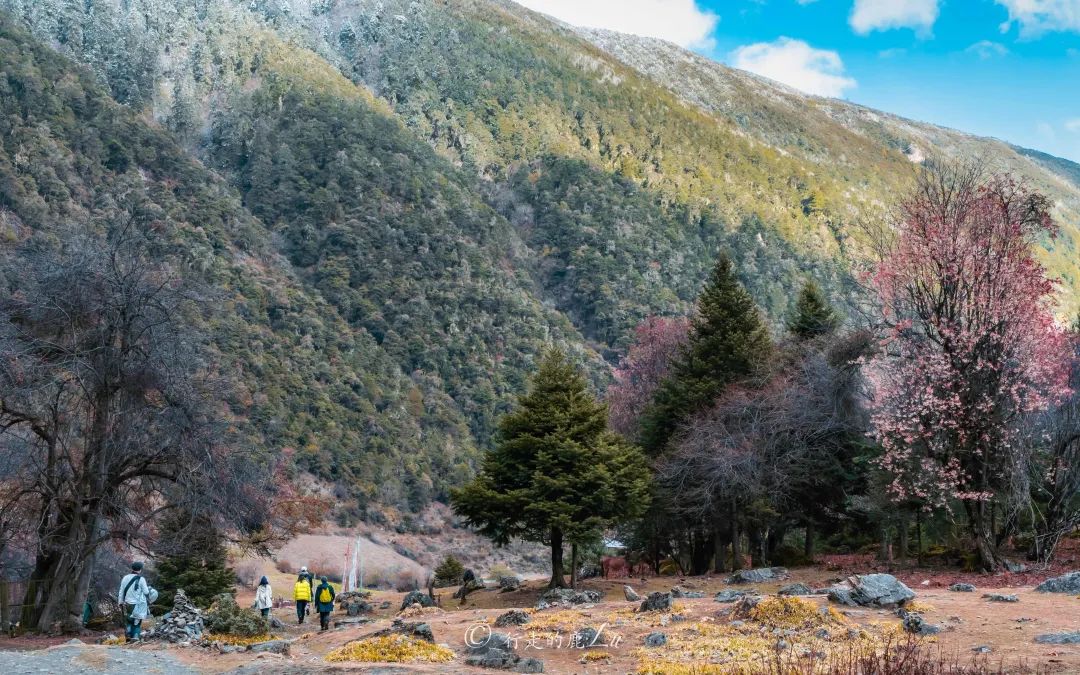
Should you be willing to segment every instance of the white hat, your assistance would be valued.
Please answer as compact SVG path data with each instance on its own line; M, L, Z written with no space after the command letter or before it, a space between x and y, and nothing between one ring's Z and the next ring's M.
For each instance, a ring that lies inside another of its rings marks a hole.
M300 571L303 573L304 573L308 572L308 568L305 566L303 566Z

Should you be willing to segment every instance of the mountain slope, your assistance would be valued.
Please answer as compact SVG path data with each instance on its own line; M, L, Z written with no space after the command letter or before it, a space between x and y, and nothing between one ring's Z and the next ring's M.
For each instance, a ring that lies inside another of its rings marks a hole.
M184 261L184 273L196 276L218 291L223 311L211 318L210 330L223 372L234 380L235 396L228 402L248 441L275 453L283 447L294 446L299 465L340 483L345 493L359 499L406 507L439 496L470 473L473 456L467 430L455 406L428 376L406 377L369 334L351 330L330 305L305 291L285 260L270 247L273 235L243 207L236 192L193 160L165 132L150 127L103 92L87 73L38 43L0 13L0 235L0 284L7 293L19 287L19 278L3 278L3 258L17 254L19 244L51 246L70 237L99 234L108 223L138 209L170 243L169 257Z

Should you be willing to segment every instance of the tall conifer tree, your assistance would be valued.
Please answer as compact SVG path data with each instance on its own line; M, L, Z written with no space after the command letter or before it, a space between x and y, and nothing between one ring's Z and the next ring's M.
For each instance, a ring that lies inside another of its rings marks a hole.
M607 409L591 393L583 376L559 350L546 353L528 392L520 398L516 409L500 419L500 442L485 458L482 469L472 483L452 493L454 510L496 543L507 543L513 536L548 543L551 548L551 587L564 587L563 545L593 538L606 527L640 516L647 506L650 475L643 453L607 429Z
M662 451L680 424L693 414L711 405L730 383L753 373L772 353L772 345L768 330L754 301L736 278L732 262L726 254L721 254L708 283L699 297L697 313L693 319L688 346L674 366L672 375L661 385L652 406L646 411L642 426L642 445L655 455Z
M839 325L839 318L828 302L820 288L813 280L808 280L801 290L796 305L794 314L787 323L787 329L800 341L810 340L834 332Z

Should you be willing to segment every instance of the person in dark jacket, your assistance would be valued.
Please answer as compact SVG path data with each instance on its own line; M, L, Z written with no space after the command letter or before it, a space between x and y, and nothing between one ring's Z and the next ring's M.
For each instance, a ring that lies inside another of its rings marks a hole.
M319 614L320 620L321 631L328 631L329 623L329 618L334 608L335 593L326 576L321 576L320 583L315 590L315 599L316 609Z

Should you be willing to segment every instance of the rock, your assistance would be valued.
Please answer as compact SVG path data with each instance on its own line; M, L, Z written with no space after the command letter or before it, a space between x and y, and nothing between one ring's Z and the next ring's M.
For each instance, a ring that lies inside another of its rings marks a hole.
M519 673L544 673L544 664L542 660L534 658L520 658L518 662L513 666L513 671Z
M284 655L288 655L290 651L290 646L291 640L272 640L253 644L248 647L248 650L257 653L271 653Z
M977 590L975 586L971 584L965 583L956 583L949 586L948 590L955 592L974 592Z
M83 646L86 644L77 638L72 638L64 643L65 646Z
M517 609L512 609L499 616L493 624L498 627L504 627L514 625L518 626L526 624L531 620L530 615L523 610Z
M370 603L362 599L357 599L350 602L344 606L347 615L351 617L358 616L362 614L371 612L374 608Z
M404 597L400 608L402 611L413 604L418 604L422 607L431 607L435 605L434 600L424 592L419 590L411 590Z
M1035 642L1042 644L1080 644L1080 631L1075 632L1059 633L1037 635L1034 639Z
M512 653L514 649L514 641L509 635L497 632L491 632L486 635L485 639L475 644L468 647L470 655L479 655L486 654L492 651L500 651L504 653Z
M600 637L602 629L598 630L592 627L583 627L572 635L571 644L578 648L590 648L598 646L605 646L600 641Z
M240 647L232 645L219 645L219 652L223 654L227 654L234 653L241 651Z
M497 582L501 592L509 592L518 590L520 587L522 582L521 578L513 575L499 576Z
M828 588L827 596L830 601L847 606L858 606L853 597L852 590L846 587L834 587L829 589Z
M816 638L824 640L829 640L831 637L831 635L827 628L820 628L814 634Z
M991 653L992 649L989 645L980 645L979 646L973 647L970 651L980 654L987 654Z
M853 577L851 589L840 586L834 587L828 593L829 599L835 602L851 606L865 606L887 608L901 606L915 597L915 593L892 575L879 573Z
M1027 570L1027 566L1021 563L1016 563L1005 559L1004 563L1006 570L1012 573L1021 573Z
M756 589L748 589L742 590L726 589L717 593L714 597L714 601L722 603L731 603L746 595L755 595L758 593Z
M667 637L665 633L659 632L653 632L644 637L644 645L647 647L658 647L666 645L667 641Z
M268 624L271 629L277 629L279 630L284 628L284 624L277 618L272 615L269 618Z
M388 600L384 600L379 604L380 609L387 609L391 607L391 602Z
M784 586L777 591L778 595L797 596L810 595L814 593L813 589L801 583L792 583Z
M642 603L639 611L669 611L672 607L673 601L673 597L671 593L653 592Z
M1035 588L1036 591L1046 593L1059 593L1080 594L1080 571L1073 571L1058 577L1045 580Z
M676 586L672 588L671 593L674 598L682 598L693 599L704 598L705 596L704 592L694 591L688 591L681 588L681 586Z
M356 617L354 618L343 618L334 620L334 627L339 628L364 625L375 621L375 619L367 617Z
M547 591L540 596L537 605L537 609L544 609L557 606L567 607L575 605L588 604L594 604L600 601L601 597L599 592L592 590L584 590L576 591L572 589L560 588L555 588Z
M789 577L788 573L786 569L781 567L773 567L769 568L760 568L738 571L728 578L728 583L738 584L747 583L759 583L767 581L781 580Z
M624 585L624 596L627 601L634 602L640 601L641 599L639 595L632 587L628 585Z
M983 598L991 602L998 602L1015 603L1019 601L1019 597L1015 595L997 594L991 594L983 594Z
M903 618L902 625L905 632L923 636L939 634L942 630L941 626L926 623L921 615L913 612L908 612Z

